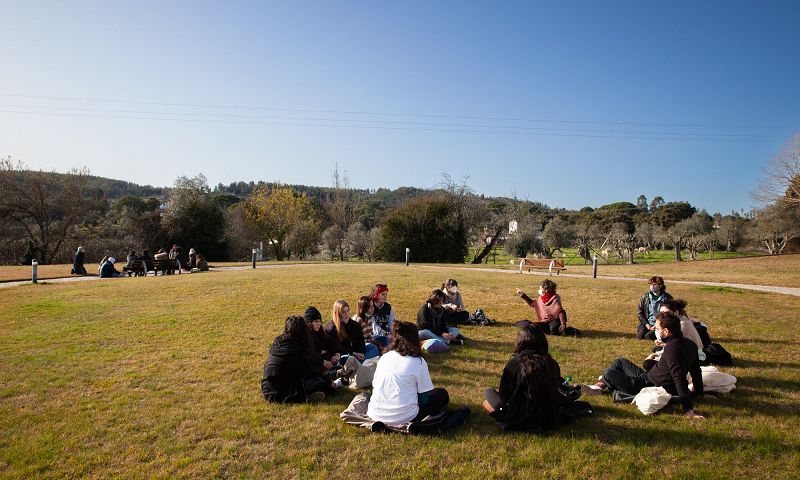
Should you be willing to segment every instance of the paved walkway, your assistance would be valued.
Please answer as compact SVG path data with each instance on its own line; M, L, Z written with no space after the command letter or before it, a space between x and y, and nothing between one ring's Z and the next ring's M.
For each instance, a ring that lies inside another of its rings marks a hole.
M683 284L735 288L740 289L782 294L800 297L800 288L745 284L727 283L719 282L679 280L669 279L670 284ZM451 270L456 269L520 275L518 270L492 268L458 267L446 266L426 265L422 268L446 269ZM39 280L43 283L61 283L81 281L90 281L99 280L99 277L91 276L69 277ZM598 275L597 279L619 281L647 282L646 278L611 276ZM257 265L257 269L313 266L317 264L306 263L300 264L287 263L283 264ZM211 271L249 270L253 268L249 266L231 266L210 268ZM22 281L0 282L0 289L31 283L29 281ZM589 275L563 273L556 277L579 278L593 278ZM522 275L550 276L547 272L523 272Z

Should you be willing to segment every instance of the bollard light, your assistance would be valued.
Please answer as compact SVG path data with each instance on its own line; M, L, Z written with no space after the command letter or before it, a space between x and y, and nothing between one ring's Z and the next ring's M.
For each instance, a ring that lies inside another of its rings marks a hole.
M597 278L597 272L598 258L596 254L594 254L593 259L593 270L592 268L593 274L593 278Z
M252 248L252 268L254 269L256 268L256 264L257 252L258 250L254 248L253 250Z
M32 283L35 284L37 283L38 271L38 262L36 259L32 259L32 264L31 262L32 268Z
M410 248L407 247L406 250L406 258L405 265L408 266L409 266L410 252Z

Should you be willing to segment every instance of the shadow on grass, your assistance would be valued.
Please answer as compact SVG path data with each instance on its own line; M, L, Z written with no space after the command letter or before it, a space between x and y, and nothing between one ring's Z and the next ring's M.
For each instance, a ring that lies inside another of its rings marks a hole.
M762 369L769 368L783 368L800 369L800 363L776 361L768 361L748 359L740 359L734 358L731 367L744 368L758 368ZM724 368L724 366L720 368Z
M800 342L783 339L768 339L753 337L755 338L728 338L712 336L712 342L719 343L724 346L727 344L753 344L776 345L800 346Z

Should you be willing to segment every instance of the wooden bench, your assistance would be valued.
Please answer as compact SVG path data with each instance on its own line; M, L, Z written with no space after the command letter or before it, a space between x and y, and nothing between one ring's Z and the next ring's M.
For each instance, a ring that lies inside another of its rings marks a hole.
M158 260L152 259L154 260L133 260L130 267L126 266L122 269L130 276L146 276L148 272L152 272L155 277L159 272L170 273L177 271L180 275L181 271L181 265L178 259L168 259Z
M554 270L558 276L561 270L566 270L563 260L553 259L520 258L519 267L519 271L521 274L524 268L530 273L530 269L547 269L551 276Z

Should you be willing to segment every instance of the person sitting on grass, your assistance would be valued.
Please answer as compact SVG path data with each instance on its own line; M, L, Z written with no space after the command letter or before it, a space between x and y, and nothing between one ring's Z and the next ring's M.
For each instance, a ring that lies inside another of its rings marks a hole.
M378 356L378 348L372 344L367 345L364 340L362 328L358 323L349 317L349 306L346 301L341 299L335 301L332 308L332 319L325 325L325 331L330 338L335 353L341 354L339 364L343 365L350 356L354 356L359 362L363 362L366 358L372 358Z
M638 317L639 323L637 327L637 339L656 340L655 327L656 317L659 313L660 307L666 300L671 300L672 296L666 292L666 286L663 278L659 276L653 276L648 279L649 291L642 296L639 302L638 309Z
M324 377L334 381L334 386L339 387L343 384L337 377L338 365L340 357L339 353L334 352L335 348L329 335L327 335L322 327L322 318L318 309L313 306L309 306L305 311L303 317L309 329L309 334L311 338L311 359L312 363Z
M646 387L661 386L670 394L679 396L686 416L690 418L705 418L693 410L693 395L688 386L687 374L691 376L695 395L699 396L703 395L703 383L696 343L682 336L679 318L669 311L657 314L655 328L665 345L658 361L645 362L650 370L644 370L625 358L617 358L603 373L599 382L592 386L584 385L581 393L595 395L617 390L626 394L635 395ZM654 360L656 354L652 354L647 360Z
M388 336L382 335L375 335L373 323L374 303L371 297L366 295L359 298L357 315L352 318L361 326L365 342L373 344L380 350L384 349L388 344Z
M204 256L198 253L196 256L196 269L202 272L209 271L209 266L207 261Z
M561 304L560 296L556 292L557 284L549 279L545 279L540 284L537 299L532 299L520 289L516 289L517 295L521 297L530 306L534 309L537 317L537 324L548 334L562 335L566 332L567 326L567 315Z
M568 397L562 394L558 387L565 382L561 377L559 364L549 355L546 335L538 325L528 322L521 325L518 333L513 355L504 367L500 381L499 391L492 388L485 389L483 407L497 422L506 428L516 430L542 430L555 428L564 423L571 417L562 414L562 409L574 404L575 397ZM586 404L582 406L591 412L590 406Z
M441 289L436 289L431 292L426 303L422 304L418 311L416 320L419 331L418 334L422 340L433 339L438 340L451 345L463 345L464 342L457 328L447 326L444 314L444 309L443 305L446 297L445 293Z
M109 256L103 264L101 265L99 273L100 278L109 278L118 277L122 274L118 271L117 271L114 265L115 263L115 258Z
M458 290L458 284L457 280L451 278L442 284L442 290L446 296L444 306L443 304L445 319L447 325L457 326L459 324L465 324L469 318L469 314L465 307L461 294Z
M389 337L391 332L395 314L394 310L387 300L389 290L387 284L376 284L371 293L373 303L373 334L378 336Z
M660 312L669 312L680 318L680 326L682 335L686 338L694 342L698 349L698 356L701 363L706 360L706 355L703 350L704 344L692 320L687 314L685 310L687 302L681 299L671 299L664 302L660 308ZM657 348L663 347L664 343L661 338L657 338L655 342Z
M420 346L420 338L416 327L413 323L398 321L393 322L392 338L387 351L378 362L372 383L372 393L366 414L370 419L394 426L409 422L421 420L428 416L440 412L449 402L449 393L443 388L434 388L427 365Z
M328 379L312 364L311 341L309 331L303 316L290 316L285 320L284 333L276 337L269 351L269 356L264 366L261 388L264 399L270 402L285 403L320 402L325 398L324 390L328 388L334 388L333 382Z

